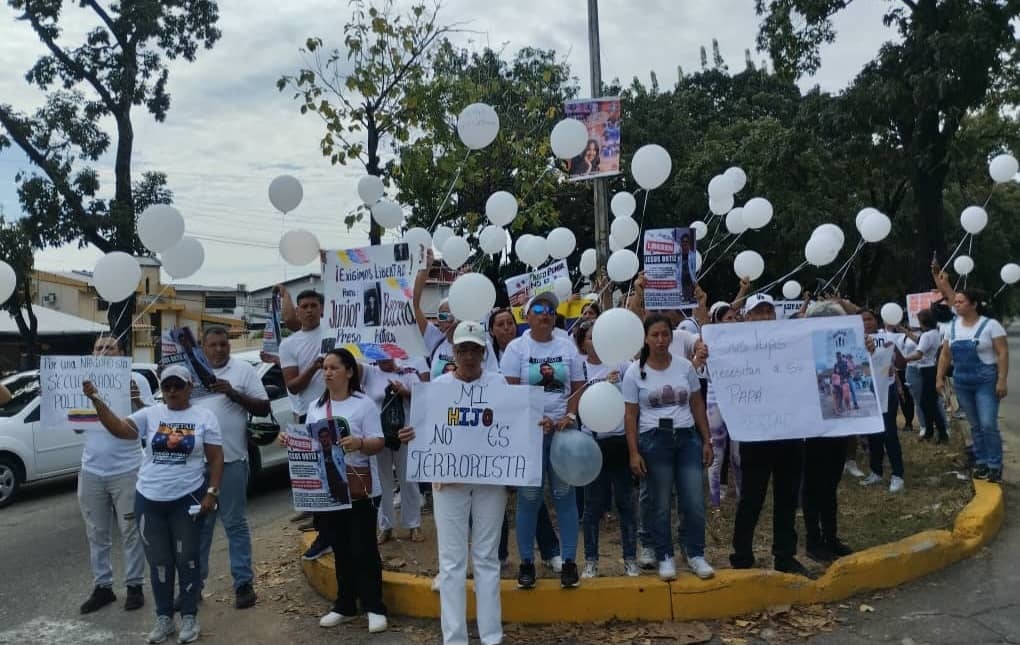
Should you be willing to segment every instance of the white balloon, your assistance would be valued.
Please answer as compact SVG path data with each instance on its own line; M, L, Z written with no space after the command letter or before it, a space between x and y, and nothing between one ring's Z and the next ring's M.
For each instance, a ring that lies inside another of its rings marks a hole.
M492 107L483 103L475 103L466 107L458 116L457 129L460 138L464 145L473 150L485 148L495 139L499 131L500 124L498 115Z
M708 229L707 225L704 221L698 220L690 223L690 228L695 231L695 237L697 241L702 240L707 234Z
M702 265L703 259L701 252L696 250L695 253L695 274L699 273Z
M140 216L137 223L138 236L144 246L151 251L157 253L163 251L179 241L183 237L185 229L185 222L179 211L175 208L166 204L155 204L145 209Z
M581 154L587 145L588 137L587 127L581 121L571 118L566 118L557 123L552 130L550 137L551 148L555 156L561 159L571 159Z
M611 253L619 250L625 247L619 243L611 234L609 237L609 248Z
M988 215L984 208L977 206L970 206L965 208L961 215L961 225L967 233L974 234L978 234L986 227L988 220Z
M268 189L269 198L273 206L279 211L283 213L287 213L294 210L300 203L303 197L303 189L299 180L292 176L286 175L281 175L272 180Z
M845 234L836 224L827 223L819 226L813 231L812 236L819 234L826 234L831 235L836 242L837 245L841 250L845 242Z
M5 303L13 294L17 284L17 278L14 269L6 262L0 260L0 304Z
M374 220L384 229L391 229L399 227L403 223L404 215L402 209L399 204L388 200L382 200L375 203L371 208L371 213Z
M199 240L189 236L185 236L176 244L161 254L160 258L164 270L174 279L181 279L189 277L199 270L204 262L204 248Z
M412 257L417 257L420 247L424 247L427 251L431 247L432 243L432 237L426 229L419 227L414 227L404 233L402 240L407 243Z
M709 200L709 209L713 214L720 215L724 215L734 208L734 196L730 194L719 198L711 197Z
M672 162L668 152L662 146L655 144L647 144L638 149L633 156L631 163L631 172L636 182L643 188L647 190L652 190L662 185L666 180L671 172Z
M756 230L766 226L772 218L774 210L772 204L766 199L759 197L755 197L748 201L743 207L742 217L744 222L748 228Z
M476 272L471 272L458 276L449 288L448 299L451 312L458 320L475 321L480 321L485 319L493 308L496 298L496 290L490 279L484 275Z
M965 276L971 273L975 267L975 263L971 257L966 255L961 255L955 258L953 266L956 273L961 276Z
M738 253L734 260L734 269L738 278L747 279L753 281L758 279L764 271L764 260L756 251L750 250L746 250Z
M825 234L811 237L805 245L805 258L809 264L818 267L826 266L834 261L838 255L840 249L835 245L835 241L830 235Z
M449 239L455 235L455 231L451 228L446 226L438 226L432 235L432 243L434 248L438 251L442 252L442 248Z
M526 233L519 236L515 242L514 247L515 253L518 259L525 264L530 264L528 260L530 259L529 250L530 243L536 236L530 233Z
M877 211L865 217L861 225L861 233L862 237L866 242L875 243L884 240L889 234L891 230L891 220L883 213Z
M615 282L626 282L635 276L639 267L639 261L637 255L629 249L623 248L612 253L607 262L607 271L609 278Z
M483 228L479 236L479 244L483 252L487 254L496 254L501 252L506 246L506 231L493 223Z
M620 307L616 307L607 310L597 318L591 332L593 345L601 361L606 364L615 364L632 360L641 349L644 343L644 334L643 323L638 316L628 309Z
M553 285L553 291L559 300L562 301L566 300L572 295L572 284L570 278L565 276L560 277L555 279Z
M587 428L597 433L611 432L620 428L623 423L625 410L625 403L621 391L613 384L603 380L587 387L578 402L578 414Z
M904 313L902 307L896 303L891 302L885 304L881 307L880 314L883 321L886 325L894 326L900 324L903 318Z
M576 246L576 238L573 231L565 227L559 227L551 231L547 236L548 251L550 256L554 259L562 259L568 257L574 250Z
M357 191L359 196L364 203L371 206L380 200L384 193L384 185L380 177L373 175L367 175L360 178L357 185Z
M595 249L586 249L582 254L580 259L579 268L582 275L586 277L594 273L597 267L597 253Z
M492 224L500 227L504 227L510 224L516 216L518 212L518 203L514 195L506 191L497 191L489 196L486 202L485 211L487 217Z
M733 187L733 183L729 178L721 174L713 177L710 181L707 188L709 196L712 199L721 201L728 197L732 197L734 193Z
M745 187L747 180L747 175L740 167L730 167L725 171L724 175L730 180L732 192L735 193L741 190Z
M617 217L612 222L610 231L612 236L622 247L626 247L633 243L637 239L640 232L640 228L637 222L633 218L627 217Z
M1020 280L1020 265L1013 263L1008 263L1004 265L1000 271L1000 276L1003 282L1008 285L1014 284Z
M858 212L855 219L855 226L859 233L860 232L864 220L869 214L880 212L876 209L871 207L866 207Z
M636 201L632 193L626 192L618 192L612 197L610 205L612 213L616 217L631 217L636 209Z
M120 302L127 299L137 290L141 277L141 269L136 258L127 253L115 251L105 254L96 264L93 275L95 289L103 299L110 303Z
M442 255L444 261L451 269L456 270L460 268L467 260L471 251L470 246L466 240L459 236L452 236L443 244Z
M802 293L802 288L799 282L794 280L790 280L785 282L782 288L783 297L789 300L797 299Z
M316 235L304 229L294 229L286 232L282 235L279 244L280 254L287 263L296 266L302 266L316 260L319 256L320 247Z
M747 230L747 226L743 218L743 208L734 208L725 216L725 224L729 233L733 235L737 235L742 233Z
M989 164L989 173L992 179L997 183L1002 183L1010 181L1014 179L1018 172L1018 162L1012 155L1006 154L1000 154L993 158Z
M549 256L548 244L545 238L538 236L533 236L527 247L530 257L529 266L536 267L544 263L548 260Z

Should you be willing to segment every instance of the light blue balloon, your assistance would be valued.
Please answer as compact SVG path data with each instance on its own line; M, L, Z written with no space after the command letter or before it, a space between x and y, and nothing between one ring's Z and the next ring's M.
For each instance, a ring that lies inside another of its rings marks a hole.
M602 453L594 438L576 429L569 429L554 433L551 444L550 461L552 467L561 479L572 486L579 487L588 485L597 478L602 466Z

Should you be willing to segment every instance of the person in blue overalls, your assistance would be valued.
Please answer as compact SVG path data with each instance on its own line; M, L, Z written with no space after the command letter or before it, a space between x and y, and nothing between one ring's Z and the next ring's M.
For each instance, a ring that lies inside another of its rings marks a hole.
M997 421L1000 400L1006 396L1009 359L1006 332L1000 323L988 316L986 293L975 289L966 289L956 293L954 303L957 316L950 325L948 336L944 343L939 362L937 386L941 392L944 387L942 379L953 365L953 382L958 400L970 424L975 454L974 478L999 483L1002 477L1002 443Z

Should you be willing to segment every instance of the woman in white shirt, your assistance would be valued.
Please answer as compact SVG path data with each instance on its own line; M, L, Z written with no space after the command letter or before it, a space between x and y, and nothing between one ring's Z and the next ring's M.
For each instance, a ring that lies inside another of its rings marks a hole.
M182 621L178 641L186 644L198 639L200 632L197 616L198 593L201 588L199 561L202 517L215 508L224 465L220 429L214 414L209 410L193 406L190 399L193 381L190 369L177 363L163 369L159 380L164 403L139 409L126 418L120 418L109 409L92 382L83 382L83 392L93 403L103 426L116 438L137 440L144 438L144 456L137 478L135 512L146 557L149 563L153 596L156 604L156 623L148 638L148 643L161 643L174 633L174 592L175 572L178 582ZM209 487L205 483L206 461L208 465Z
M917 314L922 332L917 344L917 351L905 357L908 362L916 363L922 377L920 402L924 417L926 430L922 437L923 439L932 440L938 432L937 443L945 443L948 439L946 424L938 411L939 397L936 387L937 369L936 365L938 350L941 344L941 339L934 316L930 310L923 310Z
M358 612L358 603L367 614L369 633L384 632L387 627L386 609L382 600L382 565L376 540L377 505L381 492L378 467L375 455L384 448L384 440L377 407L361 390L357 361L348 350L341 348L328 352L323 359L323 371L326 391L308 410L307 423L326 422L344 454L351 509L322 513L320 528L329 537L334 555L338 594L332 609L320 619L320 627L331 627L354 620Z
M668 318L657 314L644 319L645 343L638 362L629 367L623 379L623 394L626 405L625 424L631 470L637 477L646 478L653 511L649 530L659 564L659 575L664 581L677 578L671 534L671 497L675 486L683 518L688 567L701 579L714 577L714 571L704 557L705 535L705 505L703 489L703 469L711 464L714 458L710 440L705 405L695 367L685 358L671 354L672 327Z

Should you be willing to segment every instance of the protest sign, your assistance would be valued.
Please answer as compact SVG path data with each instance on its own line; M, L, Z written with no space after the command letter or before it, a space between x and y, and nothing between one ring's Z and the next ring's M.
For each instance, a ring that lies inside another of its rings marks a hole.
M353 346L363 348L373 346L393 358L399 358L403 355L426 356L426 348L412 308L413 287L412 262L407 243L395 244L325 252L323 283L325 303L323 333L324 351L334 347Z
M409 481L426 482L484 484L518 486L540 486L542 479L542 431L539 425L542 415L542 396L532 396L530 386L505 384L500 378L485 384L477 383L444 382L415 384L412 391L410 425L415 428L415 438L409 443L407 453L407 477Z
M335 511L351 508L351 504L344 453L338 442L345 426L324 420L310 424L290 424L287 428L287 446L289 470L295 510L313 512Z
M86 430L107 432L100 423L93 402L83 395L82 384L87 380L92 382L107 405L117 415L123 417L131 414L131 358L106 356L99 357L89 356L45 355L40 357L40 383L41 391L40 414L40 427L47 431L73 430L80 433Z
M708 368L720 410L732 437L739 441L755 441L863 434L882 432L884 427L872 376L874 371L865 344L862 320L858 315L785 321L749 322L703 326L702 334L709 351Z
M505 281L511 307L523 306L529 298L534 295L552 290L556 279L563 277L569 278L569 271L565 259L554 262L543 268L527 273L511 277Z
M690 228L649 229L644 233L643 246L644 269L646 281L644 293L644 304L646 309L654 310L692 308L697 304L694 292L697 273L695 236Z
M774 306L777 320L781 320L790 319L802 309L803 304L803 300L778 300L774 302Z
M919 328L920 324L917 316L919 312L928 308L943 297L939 291L932 291L928 292L907 294L907 314L910 328Z
M193 381L191 399L203 398L212 394L209 389L216 380L216 376L203 351L199 346L190 328L184 327L170 329L162 334L162 355L159 363L161 368L174 364L184 364L192 374Z
M281 340L281 327L280 296L274 292L270 299L270 314L263 332L263 342L262 351L271 355L278 355L279 351L279 344Z
M574 100L565 102L565 116L584 123L588 131L588 143L579 155L568 161L569 181L575 181L615 175L620 173L621 117L621 103L618 97Z

